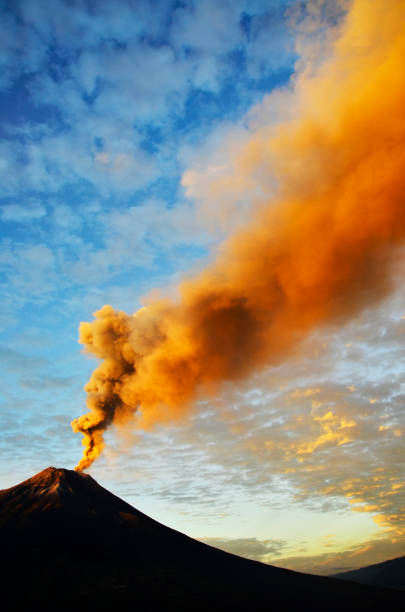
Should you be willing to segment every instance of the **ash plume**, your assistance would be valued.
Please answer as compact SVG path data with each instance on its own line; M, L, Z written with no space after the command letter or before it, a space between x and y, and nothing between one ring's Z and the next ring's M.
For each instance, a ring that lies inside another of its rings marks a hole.
M102 360L86 387L89 412L72 422L73 430L84 434L84 455L76 469L87 469L103 450L103 433L111 423L125 423L136 415L138 426L146 427L179 417L200 394L214 394L223 381L239 381L258 369L281 361L316 326L348 320L364 308L379 301L392 289L390 267L405 239L405 74L402 66L405 55L405 2L354 0L330 42L330 54L320 66L302 65L295 75L290 101L294 116L276 125L259 125L234 161L235 169L246 176L260 176L264 169L278 184L277 195L268 196L266 204L258 206L251 223L222 243L218 256L202 273L179 284L179 299L154 299L132 316L106 305L95 314L95 321L80 325L80 340L87 352Z

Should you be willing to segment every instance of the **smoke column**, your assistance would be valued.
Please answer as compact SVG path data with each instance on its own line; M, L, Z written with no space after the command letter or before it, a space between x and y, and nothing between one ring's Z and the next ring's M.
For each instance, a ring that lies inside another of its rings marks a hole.
M86 386L88 413L72 422L74 431L83 433L84 455L76 469L87 469L103 450L103 433L110 424L125 422L136 414L138 426L146 427L178 417L201 394L214 394L223 381L239 381L257 369L284 359L315 326L346 321L361 310L383 298L391 290L390 266L405 238L405 7L404 1L355 0L330 45L330 56L318 67L307 63L296 72L290 100L294 117L278 124L258 127L235 161L235 172L253 177L265 168L278 184L277 195L258 208L250 224L222 243L217 258L202 273L180 284L178 299L155 299L131 316L107 306L95 313L95 321L80 325L80 340L87 352L102 360Z

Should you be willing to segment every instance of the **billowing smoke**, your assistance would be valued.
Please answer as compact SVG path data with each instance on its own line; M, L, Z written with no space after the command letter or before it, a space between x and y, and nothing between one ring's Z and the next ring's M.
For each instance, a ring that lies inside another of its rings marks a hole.
M355 0L340 27L338 36L332 37L330 56L317 68L306 63L295 76L290 101L295 116L279 124L258 126L234 163L235 171L259 178L265 169L278 185L276 196L269 197L266 205L257 206L254 220L223 243L215 260L203 272L179 285L178 299L155 299L131 316L104 305L92 323L81 323L80 339L88 352L103 360L86 386L89 412L73 422L73 429L84 434L84 456L76 469L86 469L103 450L103 433L110 424L124 422L136 415L140 426L145 427L178 417L198 396L216 393L222 381L239 381L254 371L284 359L314 326L344 321L385 296L390 289L390 266L405 237L405 1Z

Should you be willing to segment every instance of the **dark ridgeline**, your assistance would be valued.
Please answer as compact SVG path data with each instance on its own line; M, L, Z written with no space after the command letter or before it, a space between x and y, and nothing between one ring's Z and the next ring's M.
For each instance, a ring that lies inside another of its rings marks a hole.
M396 588L405 590L405 556L397 558L391 559L383 562L371 565L354 570L347 571L334 574L335 578L347 580L352 580L364 584L383 587Z
M378 589L340 580L298 573L238 557L203 544L154 521L102 487L87 474L51 467L20 484L0 492L0 525L1 553L5 568L2 572L1 600L5 610L31 609L114 610L213 610L295 610L328 611L404 609L405 595L402 591Z

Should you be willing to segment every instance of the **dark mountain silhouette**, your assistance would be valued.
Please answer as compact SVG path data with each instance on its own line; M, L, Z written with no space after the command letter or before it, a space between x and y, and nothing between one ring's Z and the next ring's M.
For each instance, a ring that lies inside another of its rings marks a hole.
M354 570L334 574L335 578L350 580L364 584L385 587L396 588L405 590L405 556L371 565Z
M203 544L156 522L103 488L90 475L51 467L20 484L0 492L0 529L1 555L3 563L1 597L3 609L10 610L38 608L43 609L105 610L116 609L161 610L169 609L182 610L280 610L360 610L402 609L405 602L405 594L400 591L378 589L340 580L298 573L238 557Z

